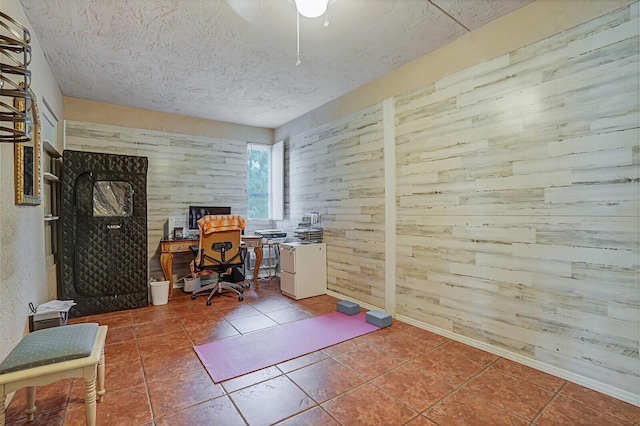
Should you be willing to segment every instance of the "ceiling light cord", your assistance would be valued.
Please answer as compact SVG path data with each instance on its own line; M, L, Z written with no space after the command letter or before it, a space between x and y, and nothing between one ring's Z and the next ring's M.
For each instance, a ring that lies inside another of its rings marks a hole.
M329 27L328 12L328 6L329 0L295 0L296 10L296 25L297 47L297 53L296 66L301 65L300 52L300 14L308 18L315 18L325 15L324 27Z
M296 31L297 29L297 55L296 66L298 66L301 64L300 55L300 24L299 26L300 20L300 15L298 10L296 8L297 22L297 26Z

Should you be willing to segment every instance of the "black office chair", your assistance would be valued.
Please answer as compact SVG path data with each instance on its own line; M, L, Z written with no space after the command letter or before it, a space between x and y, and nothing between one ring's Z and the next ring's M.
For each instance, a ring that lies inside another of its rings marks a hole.
M204 217L197 221L200 232L199 244L194 259L190 265L191 271L194 278L204 271L211 271L218 274L216 282L205 286L194 292L191 297L195 299L198 293L210 291L205 305L210 306L213 295L220 294L225 290L236 292L239 301L243 300L243 287L225 281L224 276L229 274L233 269L244 266L244 252L241 248L241 234L246 222L242 217L235 215L211 215Z

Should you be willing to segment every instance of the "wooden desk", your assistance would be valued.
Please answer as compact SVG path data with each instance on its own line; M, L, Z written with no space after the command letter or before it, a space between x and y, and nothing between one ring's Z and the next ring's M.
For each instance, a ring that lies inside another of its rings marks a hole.
M173 292L173 284L172 264L174 253L178 253L191 252L190 246L199 245L199 239L161 239L161 249L160 262L165 279L169 281L168 299L171 300Z
M165 279L169 281L168 299L171 300L173 293L173 284L172 264L174 253L178 253L191 252L190 246L199 245L199 239L161 239L161 249L160 262ZM254 238L250 237L242 238L242 240L248 248L253 246L257 265L259 265L263 256L261 244L255 245ZM259 268L254 268L254 275L253 280L256 287L258 286L258 276Z
M254 276L253 278L255 287L258 287L258 282L259 266L261 262L263 257L262 244L262 237L256 236L243 236L242 241L246 246L248 248L253 248L256 257L256 261L254 269Z

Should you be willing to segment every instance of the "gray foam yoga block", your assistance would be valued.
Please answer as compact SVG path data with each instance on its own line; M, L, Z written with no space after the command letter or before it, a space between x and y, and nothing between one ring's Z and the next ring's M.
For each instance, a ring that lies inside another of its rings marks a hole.
M387 327L391 325L392 321L391 315L381 311L373 310L366 313L366 321L381 328Z
M352 315L358 314L360 308L358 304L350 301L344 300L343 301L337 302L337 311L351 316Z

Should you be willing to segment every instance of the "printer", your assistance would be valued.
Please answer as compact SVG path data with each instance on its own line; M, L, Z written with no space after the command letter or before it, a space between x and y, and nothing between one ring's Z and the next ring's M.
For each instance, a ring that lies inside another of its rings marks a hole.
M266 239L267 243L282 243L286 241L287 233L280 230L274 229L267 229L265 230L255 230L254 233L261 236Z

